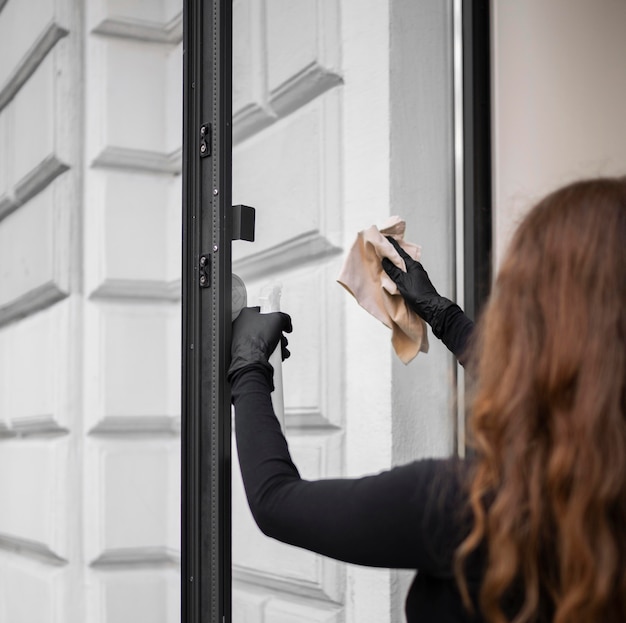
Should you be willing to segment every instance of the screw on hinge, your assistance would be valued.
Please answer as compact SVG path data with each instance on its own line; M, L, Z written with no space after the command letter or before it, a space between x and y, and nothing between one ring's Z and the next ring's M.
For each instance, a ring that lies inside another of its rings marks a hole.
M210 285L210 255L202 254L199 259L199 284L201 288L208 288Z
M210 124L206 123L200 126L200 157L207 157L211 155L211 128Z

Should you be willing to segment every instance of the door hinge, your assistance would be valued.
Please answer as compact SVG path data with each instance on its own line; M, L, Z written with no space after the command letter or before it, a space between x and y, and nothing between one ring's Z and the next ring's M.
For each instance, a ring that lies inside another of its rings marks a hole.
M200 157L204 158L211 155L211 124L206 123L201 125L200 130L200 144L199 148L200 152Z
M210 285L211 263L211 256L207 254L202 254L199 259L199 286L202 288L209 288L211 284Z

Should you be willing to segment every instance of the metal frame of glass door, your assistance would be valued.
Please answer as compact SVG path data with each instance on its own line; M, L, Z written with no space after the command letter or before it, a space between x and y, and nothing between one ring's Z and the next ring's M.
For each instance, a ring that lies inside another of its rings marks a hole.
M181 610L184 623L229 623L231 619L231 425L230 395L226 374L230 351L231 321L231 192L232 112L231 93L232 71L232 0L184 0L183 67L183 253L182 286L182 401L181 574Z
M230 393L226 379L231 331L231 245L233 230L231 202L232 114L232 0L184 0L183 69L183 263L182 286L182 364L181 593L182 623L231 623L231 424ZM489 0L454 0L461 36L459 89L457 93L459 156L457 163L457 248L462 250L457 259L458 298L470 316L475 316L486 298L491 282L491 256L490 47Z

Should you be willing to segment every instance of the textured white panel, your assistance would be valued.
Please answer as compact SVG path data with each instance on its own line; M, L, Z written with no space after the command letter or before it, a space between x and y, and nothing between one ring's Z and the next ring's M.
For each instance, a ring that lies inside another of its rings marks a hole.
M248 0L236 0L233 4L233 32L237 33L233 40L233 139L234 143L270 124L277 116L268 106L266 41L264 22L264 3Z
M68 438L50 439L4 440L0 454L0 497L3 501L0 511L0 534L5 545L10 547L13 542L32 554L57 563L66 558L68 545L67 520L70 448Z
M337 3L320 1L270 0L267 4L266 16L267 40L268 85L271 105L279 112L287 113L326 90L340 83L339 68L339 12Z
M161 563L175 560L180 543L180 518L179 443L176 439L136 440L112 438L108 440L89 440L86 459L87 473L86 483L87 523L85 547L89 561L100 565L134 563Z
M341 264L335 260L321 265L310 265L291 271L286 270L266 280L257 280L246 282L249 306L258 305L262 289L269 283L276 282L282 284L281 309L291 316L294 330L288 337L291 357L283 363L284 395L288 427L300 426L313 427L328 425L341 426L343 415L341 396L343 384L343 345L342 341L343 305L348 295L335 281ZM383 333L387 330L381 325L377 328Z
M178 573L171 569L159 569L153 570L137 569L135 570L118 570L107 572L92 572L89 577L91 589L88 594L89 623L135 623L143 621L154 623L180 623L180 578Z
M71 427L71 411L77 388L75 362L72 357L73 341L77 336L76 330L79 326L74 301L67 300L46 310L0 329L0 385L2 392L0 399L0 416L10 423L16 433L30 434L60 432Z
M24 2L9 0L6 5L0 13L0 40L2 44L2 54L0 54L0 88L5 84L18 64L27 53L29 49L48 24L53 20L55 9L55 0L31 0Z
M268 78L270 90L273 90L309 65L317 60L318 52L318 25L317 20L318 2L309 0L268 0L266 9L267 21Z
M248 508L237 462L233 460L233 561L235 578L258 582L271 587L280 587L296 593L325 599L340 600L342 591L339 575L339 563L305 550L280 543L264 536L256 526ZM340 435L297 435L291 432L288 436L291 454L304 479L315 479L337 475L341 462Z
M93 171L90 175L89 198L91 207L86 220L86 267L88 291L123 296L172 298L178 295L178 281L180 277L180 258L175 256L179 253L181 232L180 226L172 228L172 216L177 215L180 223L180 178L140 172Z
M233 44L233 140L235 144L260 131L280 117L289 114L342 82L339 67L339 15L337 3L311 1L274 0L264 3L247 0L238 0L233 7L233 29L236 34Z
M56 232L54 217L54 201L53 188L49 185L46 190L0 222L0 309L28 292L47 285L55 287L55 251L54 240Z
M102 423L102 418L127 419L131 422L121 426L141 432L145 427L152 428L159 418L172 418L179 415L180 379L180 311L177 305L108 304L104 303L88 303L86 322L86 355L88 420L91 424Z
M0 558L0 621L8 623L59 623L63 621L68 621L67 602L59 597L67 587L68 581L68 574L66 570L42 565L28 560L20 560L17 556L4 554Z
M285 119L278 122L259 135L239 145L233 152L233 202L255 206L263 217L257 219L255 244L233 247L234 260L254 255L257 259L278 245L312 233L334 242L339 238L341 195L339 137L339 95L333 90Z
M22 179L46 159L54 154L55 148L55 77L54 54L49 54L19 92L11 104L14 110L14 133L13 156L15 160L14 165L14 184Z
M133 41L120 38L110 39L91 37L88 44L93 66L93 77L88 77L88 100L90 104L90 130L92 134L90 154L93 158L107 148L118 148L138 150L145 152L165 153L167 149L167 127L169 123L177 123L176 119L168 120L168 63L171 53L180 59L180 50L169 45Z
M233 39L233 72L232 105L234 114L256 100L259 95L257 82L260 71L263 67L263 57L255 47L254 43L259 40L258 34L262 25L257 21L253 21L252 5L251 0L233 0L233 31L240 34Z
M48 306L69 295L72 279L72 271L76 270L73 254L75 250L71 227L73 206L63 200L65 186L62 180L55 180L41 192L0 221L0 325Z

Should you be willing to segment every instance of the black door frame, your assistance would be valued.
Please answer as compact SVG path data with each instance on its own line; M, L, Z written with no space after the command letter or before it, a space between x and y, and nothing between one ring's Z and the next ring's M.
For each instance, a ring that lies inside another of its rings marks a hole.
M462 0L463 98L463 195L464 229L463 234L464 264L464 310L472 319L476 319L490 292L492 273L492 193L491 130L491 91L490 0Z
M226 379L231 331L231 244L233 233L231 202L232 156L232 0L184 0L183 69L183 212L182 349L181 606L183 623L232 623L231 554L231 426L230 393ZM466 312L474 318L488 295L491 281L491 190L490 31L489 0L463 0L464 236L464 290Z
M230 353L231 319L231 194L232 110L231 93L232 71L232 0L184 0L183 32L183 233L182 302L182 350L181 601L183 623L230 623L231 617L231 417L229 388L225 380Z

